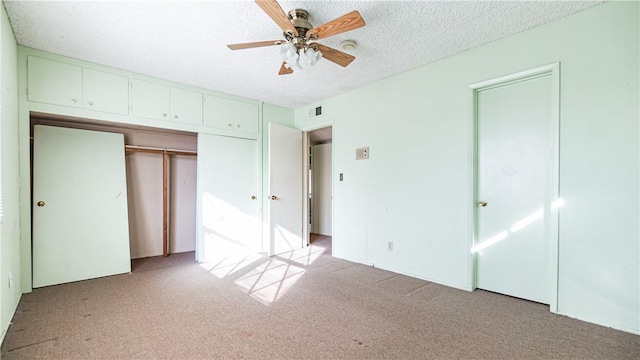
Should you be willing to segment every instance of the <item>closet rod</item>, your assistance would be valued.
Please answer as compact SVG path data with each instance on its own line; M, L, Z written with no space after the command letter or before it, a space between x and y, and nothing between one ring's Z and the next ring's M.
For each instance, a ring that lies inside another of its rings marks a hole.
M137 146L125 145L125 151L130 153L137 152L150 153L163 154L165 153L169 155L192 156L197 156L197 151L185 150L167 149L159 148L145 147Z

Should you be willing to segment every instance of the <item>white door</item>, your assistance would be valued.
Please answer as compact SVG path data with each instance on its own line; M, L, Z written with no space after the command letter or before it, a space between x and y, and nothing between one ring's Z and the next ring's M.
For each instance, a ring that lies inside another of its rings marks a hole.
M197 260L203 262L236 255L241 256L246 253L263 251L258 213L257 150L257 141L216 135L198 134L198 155L197 162L199 223L198 228Z
M270 255L276 255L303 247L303 156L302 131L273 124L269 124L269 162L268 167L269 171L268 196L267 202L269 209L269 233Z
M37 125L34 130L33 191L33 288L130 272L130 259L124 139L122 134L117 134Z
M550 209L553 179L553 160L552 97L552 76L546 75L477 91L478 147L478 232L476 249L477 253L477 287L488 290L546 304L550 303L550 248L551 222Z

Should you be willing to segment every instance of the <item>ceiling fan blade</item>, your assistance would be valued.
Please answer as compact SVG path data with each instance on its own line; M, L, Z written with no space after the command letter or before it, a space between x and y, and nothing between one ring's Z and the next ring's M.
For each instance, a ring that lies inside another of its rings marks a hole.
M285 62L283 62L280 69L278 74L280 75L284 75L293 73L293 69L287 67Z
M324 38L359 28L366 25L364 20L361 16L358 11L355 10L340 17L308 31L307 36L311 39L317 39Z
M268 41L263 41L246 43L234 44L230 44L226 45L232 50L237 50L251 48L262 47L267 46L278 45L284 41L281 40L272 40Z
M273 0L254 0L270 18L285 32L289 31L296 37L298 33L286 14L279 5L277 1Z
M322 53L322 57L326 59L344 67L348 66L355 58L354 56L345 53L318 43L312 44L317 47L318 50Z

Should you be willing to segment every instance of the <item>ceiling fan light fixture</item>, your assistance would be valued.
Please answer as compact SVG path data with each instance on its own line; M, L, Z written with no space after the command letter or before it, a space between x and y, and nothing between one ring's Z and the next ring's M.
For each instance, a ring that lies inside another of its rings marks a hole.
M279 52L282 59L282 60L286 61L295 57L297 57L297 50L296 46L291 43L287 42L283 42L280 46Z
M282 59L288 68L296 70L300 70L302 69L299 63L299 56L297 47L293 44L288 42L280 45L280 55Z
M313 49L313 48L310 47L305 50L301 50L300 53L300 58L301 62L306 65L313 66L322 58L322 53Z
M276 45L280 46L279 53L283 62L280 68L279 75L291 74L293 69L300 70L304 67L313 66L323 58L343 67L348 66L356 57L316 42L314 40L323 39L362 27L366 25L364 20L356 9L322 25L314 27L309 21L309 12L303 9L292 9L288 14L283 11L277 0L255 0L258 5L282 30L285 41L273 40L227 45L231 50L236 50ZM356 47L355 41L347 40L341 44L343 49L350 50Z
M293 70L300 71L303 69L299 63L299 61L296 57L295 61L294 59L288 60L290 61L285 61L286 66Z

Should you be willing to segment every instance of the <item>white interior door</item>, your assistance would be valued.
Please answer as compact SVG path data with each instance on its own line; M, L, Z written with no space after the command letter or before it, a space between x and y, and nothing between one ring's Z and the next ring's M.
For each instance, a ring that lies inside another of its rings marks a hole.
M34 130L33 198L33 288L105 276L130 272L129 237L124 142L123 134L117 134L37 125Z
M257 192L258 188L257 175L257 141L216 135L198 134L198 155L197 162L199 223L198 230L197 259L202 262L235 255L241 256L245 253L263 251L258 210Z
M477 91L478 142L478 199L477 274L477 287L484 289L546 304L550 303L550 249L551 219L550 212L554 154L552 120L552 76L546 75Z
M303 156L302 131L274 124L269 124L269 170L268 197L267 202L269 209L269 233L270 255L275 255L303 247Z

